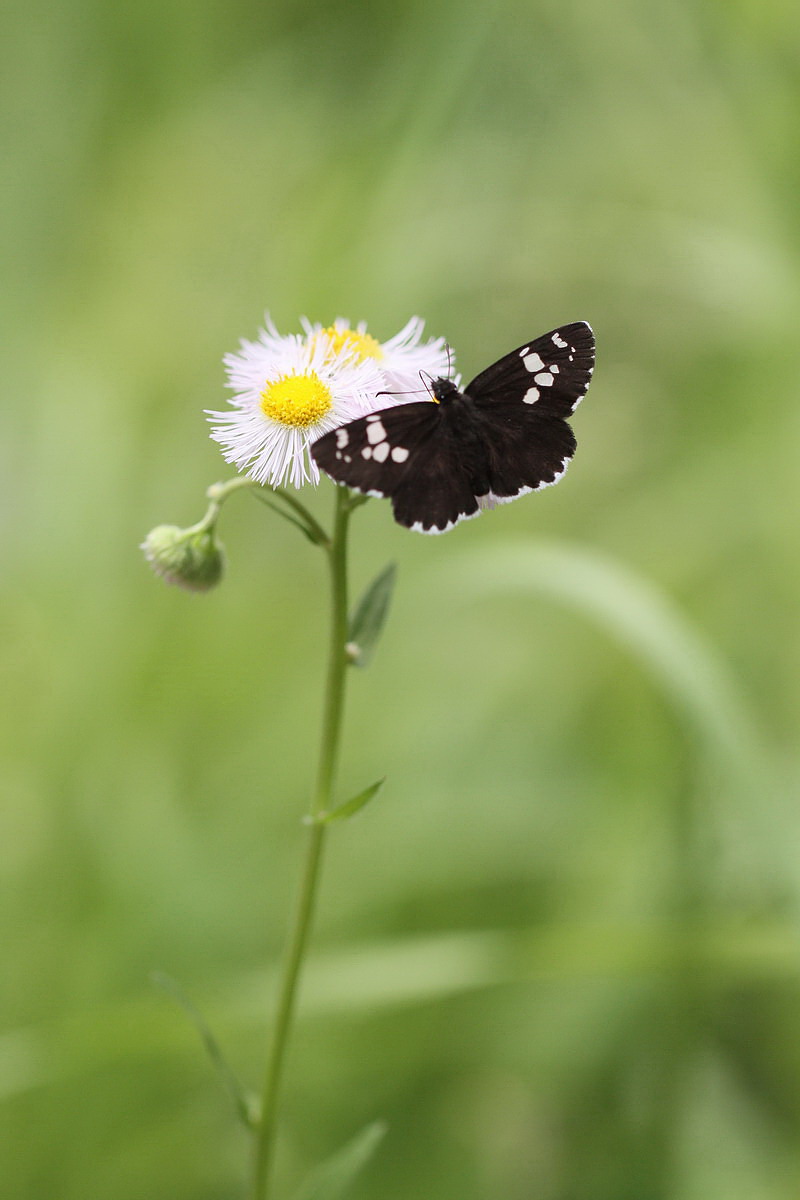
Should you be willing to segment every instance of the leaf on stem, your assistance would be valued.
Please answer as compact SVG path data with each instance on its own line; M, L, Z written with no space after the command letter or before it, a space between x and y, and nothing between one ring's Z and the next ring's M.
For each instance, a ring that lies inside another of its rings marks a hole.
M381 572L366 589L358 603L350 619L348 633L348 651L350 663L359 667L366 667L370 662L387 618L396 579L396 565L392 562Z
M370 802L380 789L385 781L385 776L371 785L358 794L319 817L320 823L327 824L337 821L346 819L352 816L363 808Z
M366 1127L339 1151L319 1167L296 1195L295 1200L342 1200L357 1176L369 1162L386 1133L387 1127L383 1121L376 1121Z
M252 494L264 504L301 531L312 544L321 544L319 535L316 530L303 520L291 514L277 504L271 496L267 496L263 492L254 490Z
M156 971L151 974L152 983L175 1001L187 1016L199 1035L208 1056L223 1085L230 1095L239 1116L245 1126L252 1129L257 1123L257 1100L241 1083L226 1058L216 1038L203 1016L186 996L176 981L164 973Z

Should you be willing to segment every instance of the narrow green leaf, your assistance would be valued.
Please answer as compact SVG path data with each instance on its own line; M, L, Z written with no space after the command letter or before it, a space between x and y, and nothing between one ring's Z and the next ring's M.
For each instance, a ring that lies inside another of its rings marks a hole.
M319 818L321 822L325 824L349 818L366 806L378 792L385 781L385 776L350 799L337 806Z
M263 504L278 514L301 531L312 544L321 544L319 537L315 530L303 520L298 518L287 512L277 504L268 496L255 490L252 494Z
M257 1100L244 1088L226 1058L215 1036L201 1013L184 994L177 982L164 973L156 971L151 974L152 982L175 1001L187 1016L199 1035L208 1056L220 1079L231 1098L242 1122L250 1129L256 1125Z
M330 547L331 541L330 537L309 510L302 504L294 493L281 487L272 488L275 497L280 500L293 510L299 517L308 531L309 538L316 544L326 547Z
M372 1157L386 1132L387 1126L383 1121L376 1121L365 1128L331 1158L318 1168L296 1196L296 1200L342 1200L350 1186Z
M348 648L351 662L356 666L363 667L367 666L372 657L388 614L396 578L396 566L393 562L377 576L364 592L350 619L348 634Z

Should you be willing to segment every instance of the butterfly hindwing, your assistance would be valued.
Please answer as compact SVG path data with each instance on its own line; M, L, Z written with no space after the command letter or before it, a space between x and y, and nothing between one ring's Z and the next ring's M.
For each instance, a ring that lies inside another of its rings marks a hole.
M484 498L487 507L496 503L504 503L557 482L564 474L576 448L576 441L572 430L565 420L542 413L518 412L509 411L502 421L486 421L483 426L487 465L488 487Z
M401 524L417 532L436 534L446 532L460 521L478 515L481 509L472 484L466 462L459 452L459 446L442 432L439 436L429 438L418 447L413 466L393 493L392 502L395 519Z

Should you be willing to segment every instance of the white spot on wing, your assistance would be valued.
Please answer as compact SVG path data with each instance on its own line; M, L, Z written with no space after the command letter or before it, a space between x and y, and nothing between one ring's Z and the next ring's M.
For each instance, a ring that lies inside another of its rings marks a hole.
M548 387L553 384L553 375L547 371L543 371L534 376L535 382L539 385Z
M530 348L529 346L525 346L520 352L519 351L520 357L524 358L528 353Z
M341 428L336 431L336 442L338 449L342 449L348 445L349 436L345 428Z
M545 368L545 364L538 353L533 353L523 359L524 365L528 371L532 372L536 371L540 371Z
M397 446L391 449L391 457L394 462L401 463L407 460L409 456L409 450L403 447Z
M383 463L387 458L390 451L389 443L387 441L383 441L374 447L372 454L374 460Z
M387 435L383 425L379 418L377 418L367 425L367 437L369 442L374 445L385 440Z
M365 446L361 451L363 459L370 459L372 455L372 448L369 446Z
M538 387L530 387L523 397L523 402L527 404L534 404L540 397L540 393Z
M557 332L552 335L552 340L554 344L560 348L565 348L568 346L568 342L562 339Z

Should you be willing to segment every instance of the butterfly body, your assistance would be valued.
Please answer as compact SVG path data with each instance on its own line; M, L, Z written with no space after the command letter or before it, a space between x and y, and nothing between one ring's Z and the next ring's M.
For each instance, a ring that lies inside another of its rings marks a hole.
M312 447L313 458L335 481L370 495L391 498L396 521L418 532L441 533L489 508L559 481L576 449L575 438L566 420L586 391L594 365L594 338L590 327L581 321L552 331L501 358L460 391L451 379L439 378L431 383L431 398L390 408L359 418L319 439Z

